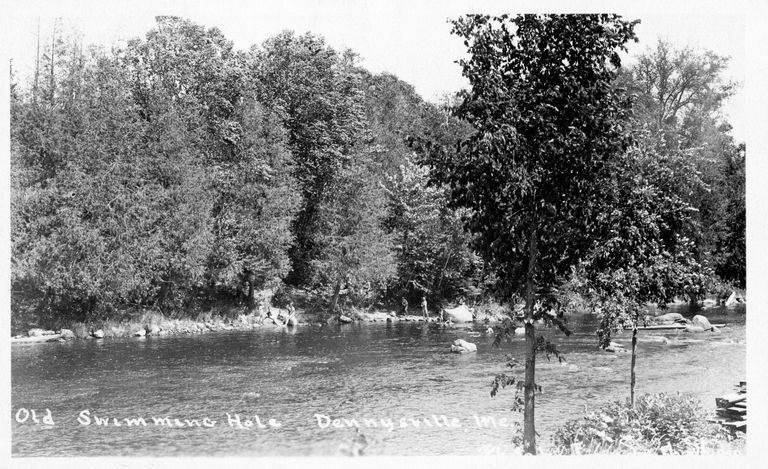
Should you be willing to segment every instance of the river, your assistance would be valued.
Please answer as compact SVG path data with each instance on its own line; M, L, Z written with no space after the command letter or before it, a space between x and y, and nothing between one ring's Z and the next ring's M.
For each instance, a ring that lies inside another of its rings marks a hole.
M367 455L421 455L511 453L509 419L520 420L521 416L509 411L514 391L507 388L491 399L489 392L493 375L504 371L504 356L511 353L523 363L523 337L516 337L496 349L485 325L457 325L448 329L435 324L401 322L299 327L294 330L261 330L178 336L12 345L12 455L17 456L51 456L336 455L357 441ZM714 409L714 397L731 391L733 384L746 378L745 307L733 309L711 308L701 311L714 323L728 323L718 333L687 333L683 331L639 331L636 392L685 392L700 400L705 408ZM536 421L540 444L546 446L553 431L568 418L576 418L586 408L628 397L630 353L610 353L596 349L595 318L585 315L570 320L571 337L549 330L542 331L564 352L566 363L537 358L537 382L543 390L536 398ZM478 353L460 355L448 353L449 345L458 337L478 344ZM149 423L128 426L126 420L141 417ZM629 333L616 338L629 349ZM54 425L41 422L48 408ZM360 424L360 435L342 419ZM326 426L334 418L341 427ZM38 425L32 420L31 409L35 409Z

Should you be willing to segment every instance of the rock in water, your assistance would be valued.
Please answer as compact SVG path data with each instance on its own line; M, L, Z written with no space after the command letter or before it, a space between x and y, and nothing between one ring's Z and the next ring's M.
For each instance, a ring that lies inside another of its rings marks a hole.
M142 329L137 330L133 335L136 337L144 337L146 334L146 330L142 328Z
M620 344L615 342L610 342L610 343L605 349L605 351L610 352L616 353L619 352L626 352L627 350L623 348L624 347Z
M706 317L701 315L697 315L692 318L691 325L694 327L699 327L703 330L712 330L713 327Z
M451 347L451 352L456 353L465 353L476 352L477 348L475 344L467 342L461 339L456 339Z
M28 331L28 336L31 337L37 337L51 335L55 335L54 331L39 329L41 328L33 328Z
M339 320L340 323L349 323L353 322L353 320L347 316L341 315L338 320Z
M74 339L75 335L73 331L68 329L62 329L60 333L62 338L65 339Z
M445 308L444 310L446 317L454 322L473 322L472 312L464 305L460 305L455 308Z
M517 334L525 334L525 327L518 327L514 329L514 333Z
M736 293L734 290L726 300L724 304L727 307L733 306L737 304L738 303Z
M104 338L105 334L103 330L102 329L98 329L92 333L92 336L95 338Z
M668 323L675 322L684 321L683 316L679 313L668 313L655 317L654 320L658 323Z

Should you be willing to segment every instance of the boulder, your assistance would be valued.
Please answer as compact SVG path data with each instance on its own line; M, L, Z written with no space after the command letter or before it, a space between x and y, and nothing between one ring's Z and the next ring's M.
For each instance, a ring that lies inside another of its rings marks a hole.
M146 330L142 328L138 330L133 334L136 337L144 337L146 334Z
M145 330L146 330L148 335L159 335L160 331L161 330L159 326L155 324L153 324L145 326Z
M93 331L91 335L95 338L99 339L104 338L105 334L103 330L101 329L97 329L99 330Z
M518 327L514 329L514 333L517 334L525 334L525 327Z
M667 313L662 315L654 317L653 320L658 323L665 323L680 322L684 321L683 316L679 313Z
M699 327L703 330L712 330L713 327L706 317L701 315L697 315L692 318L691 322L691 326L695 327Z
M66 329L61 329L60 334L63 339L73 339L76 337L74 332L72 330Z
M624 348L624 346L616 342L611 342L605 349L606 352L611 352L616 353L625 352L628 350Z
M444 308L445 316L454 322L472 322L473 320L472 312L464 305L460 305L455 308Z
M297 318L293 316L289 318L286 324L288 326L294 327L297 326L298 322Z
M734 305L738 304L737 296L735 291L732 291L732 292L726 300L724 304L727 307L734 306Z
M704 327L691 325L686 325L685 330L687 332L704 332L708 330L703 328Z
M341 315L340 317L339 315L338 321L341 323L352 323L353 321L352 319L347 316L343 315Z
M39 337L44 336L53 335L57 334L54 331L46 330L38 328L33 328L28 331L28 336L31 337Z
M614 353L627 352L627 350L620 344L612 341L609 344L605 349L605 351Z
M477 348L475 344L467 342L461 339L456 339L451 346L451 352L456 353L467 353L476 352Z

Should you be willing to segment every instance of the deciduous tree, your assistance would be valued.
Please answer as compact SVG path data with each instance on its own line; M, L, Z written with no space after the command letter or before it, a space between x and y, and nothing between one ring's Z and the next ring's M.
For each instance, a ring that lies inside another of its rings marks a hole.
M534 307L542 294L585 255L593 242L593 221L601 209L601 182L608 177L606 164L621 155L630 143L625 128L629 102L612 84L620 63L619 52L627 41L634 39L633 24L613 15L532 15L491 17L483 15L468 15L453 22L453 32L464 39L470 56L459 62L472 87L464 93L455 113L473 126L476 132L461 144L458 153L431 151L435 179L449 184L454 205L471 209L466 225L476 236L476 246L511 291L524 292L526 301L525 324L526 349L525 380L524 452L536 453L534 418L535 366L536 347L535 322L544 312Z

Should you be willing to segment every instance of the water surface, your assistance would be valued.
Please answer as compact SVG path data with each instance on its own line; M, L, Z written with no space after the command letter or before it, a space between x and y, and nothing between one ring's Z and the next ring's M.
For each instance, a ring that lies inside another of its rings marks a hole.
M51 410L54 426L16 422L13 414L12 453L17 456L280 455L333 455L362 439L353 428L320 428L316 415L337 419L358 419L368 455L417 455L468 454L511 451L512 429L477 425L475 417L521 419L509 410L515 390L505 389L494 398L489 397L490 381L496 373L505 372L505 355L512 353L522 364L524 338L517 337L495 349L491 337L480 324L444 328L434 324L403 322L300 327L295 330L259 330L186 336L77 341L12 346L12 413L24 409ZM733 384L745 378L745 310L713 308L702 311L712 322L729 324L718 333L687 333L683 331L640 331L636 392L686 392L700 400L707 409L714 409L714 398L731 390ZM536 398L536 420L540 444L546 445L552 432L568 418L577 418L585 408L627 398L629 392L629 353L615 354L597 350L593 317L572 318L570 338L550 330L543 331L565 353L566 363L538 358L536 382L544 389ZM213 428L154 425L151 417L199 421L206 417L215 422ZM457 337L477 344L478 352L466 355L449 354L448 348ZM239 428L228 425L227 413L251 420L253 427ZM117 418L122 427L95 425L96 418ZM273 418L282 426L256 429L255 416L264 424ZM127 427L123 419L143 417L147 425ZM616 339L629 348L629 333ZM394 429L384 425L392 418Z

